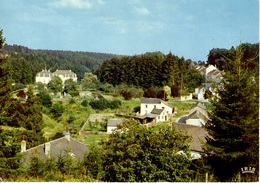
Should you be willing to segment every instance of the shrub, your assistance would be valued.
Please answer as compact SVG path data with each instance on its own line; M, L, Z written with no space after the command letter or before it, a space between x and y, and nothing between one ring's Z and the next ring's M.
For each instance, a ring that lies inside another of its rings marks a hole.
M75 104L76 103L74 99L72 97L69 101L69 104Z
M116 99L115 99L109 102L109 108L112 109L116 109L120 107L122 103L121 102L120 100Z
M68 119L67 120L68 123L71 123L77 119L72 115L69 115Z
M91 100L89 103L89 104L93 109L102 110L109 108L109 102L104 98L97 100Z
M81 104L82 106L87 107L89 105L87 100L85 99L84 99Z
M123 90L120 92L121 96L123 96L125 100L131 100L132 98L130 91Z
M52 105L52 100L50 96L47 92L41 92L37 95L40 102L43 106L47 107L51 107Z
M50 111L55 119L56 119L61 116L64 111L64 109L61 103L56 103L54 104L53 104Z

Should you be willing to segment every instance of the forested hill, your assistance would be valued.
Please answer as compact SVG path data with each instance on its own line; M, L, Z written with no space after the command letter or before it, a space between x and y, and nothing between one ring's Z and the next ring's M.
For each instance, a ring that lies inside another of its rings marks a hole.
M91 52L68 51L58 50L36 50L30 49L26 47L18 45L11 45L5 44L1 52L8 55L12 79L17 83L28 84L34 82L36 74L43 69L49 69L54 72L57 69L69 69L76 73L79 81L83 78L85 72L94 71L102 65L103 61L118 56L114 54L99 53Z

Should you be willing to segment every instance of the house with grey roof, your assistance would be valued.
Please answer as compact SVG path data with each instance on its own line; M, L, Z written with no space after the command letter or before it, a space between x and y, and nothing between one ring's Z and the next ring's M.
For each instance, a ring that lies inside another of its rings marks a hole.
M107 133L109 134L113 133L113 129L114 131L117 127L119 125L123 123L123 120L119 119L109 119L107 123Z
M189 115L188 115L186 120L186 124L197 126L200 126L205 125L206 120L208 120L208 114L206 108L202 103L199 102L197 103L191 107L189 111Z
M174 112L172 107L164 101L158 98L141 98L140 101L140 119L144 119L148 122L153 121L157 122L161 122L169 120L173 113Z
M191 125L183 123L174 123L171 125L173 125L180 131L190 136L191 136L192 140L190 145L191 155L193 159L197 159L201 158L202 155L205 155L205 153L202 147L202 143L205 143L206 141L206 136L208 135L207 131L203 128L198 126Z
M54 158L52 159L56 160L61 156L67 156L79 161L83 160L85 154L89 153L89 149L86 146L86 145L70 137L69 131L66 131L66 135L65 136L51 141L47 140L45 143L29 149L26 149L26 141L23 139L21 143L21 152L23 156L22 161L25 166L29 165L30 161L31 158L35 156L42 160L45 160L49 158Z

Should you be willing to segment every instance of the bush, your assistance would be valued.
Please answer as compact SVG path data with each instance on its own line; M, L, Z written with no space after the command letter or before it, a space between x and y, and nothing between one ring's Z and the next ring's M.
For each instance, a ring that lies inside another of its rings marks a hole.
M74 99L72 97L69 101L69 104L75 104L76 103Z
M87 100L85 99L84 99L81 104L82 106L87 107L89 104Z
M64 111L64 109L61 103L56 103L54 104L53 104L50 111L55 119L56 119L61 116Z
M125 100L131 100L132 98L130 91L123 90L120 92L121 96L123 96Z
M102 110L109 108L109 104L108 100L107 100L104 98L97 100L91 100L89 103L89 104L93 109Z
M116 99L115 99L109 102L109 108L112 109L116 109L120 107L122 103L121 102L120 100Z
M52 105L52 100L50 96L47 92L41 92L37 95L40 102L43 106L47 107L51 107Z
M68 119L67 120L68 123L71 123L77 119L72 115L69 115Z

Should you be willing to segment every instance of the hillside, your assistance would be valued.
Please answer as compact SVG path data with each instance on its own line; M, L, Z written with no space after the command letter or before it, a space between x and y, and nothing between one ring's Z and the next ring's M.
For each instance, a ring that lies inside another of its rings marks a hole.
M9 64L11 72L11 76L15 83L19 83L26 84L33 83L35 78L36 74L43 69L49 69L54 72L57 69L69 69L76 73L78 77L78 80L81 80L86 72L94 71L99 68L103 61L117 56L118 55L104 53L88 52L71 51L59 50L36 50L28 48L23 46L17 45L11 45L5 44L1 52L8 55L9 60Z

